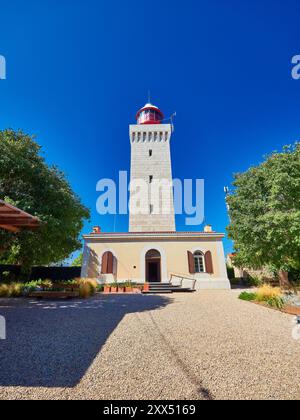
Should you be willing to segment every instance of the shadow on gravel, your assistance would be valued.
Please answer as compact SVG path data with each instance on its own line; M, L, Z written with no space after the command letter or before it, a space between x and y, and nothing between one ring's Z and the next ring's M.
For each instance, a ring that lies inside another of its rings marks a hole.
M182 359L180 355L175 348L174 348L161 330L159 324L155 320L151 313L150 316L151 320L152 318L152 322L156 329L156 333L159 334L161 339L169 350L177 364L185 374L186 376L195 387L198 391L199 396L204 400L214 400L213 396L209 390L203 386L202 380L196 375L192 372L190 367L186 361Z
M0 306L0 315L6 318L7 340L0 340L0 386L47 387L74 387L79 382L110 335L126 314L153 310L162 308L172 301L168 298L161 296L126 295L122 296L100 296L86 301L62 301L58 302L36 301L1 301Z

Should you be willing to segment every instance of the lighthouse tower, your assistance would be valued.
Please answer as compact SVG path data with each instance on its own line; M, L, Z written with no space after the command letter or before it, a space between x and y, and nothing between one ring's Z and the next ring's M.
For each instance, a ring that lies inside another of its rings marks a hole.
M170 146L170 142L172 133L172 124L163 124L164 116L159 108L148 102L144 107L139 110L136 116L137 124L130 126L131 158L131 181L130 196L131 202L135 200L138 190L137 186L142 179L143 186L147 186L147 197L143 196L141 205L142 211L138 212L131 209L129 221L129 232L175 232L175 220L173 196Z

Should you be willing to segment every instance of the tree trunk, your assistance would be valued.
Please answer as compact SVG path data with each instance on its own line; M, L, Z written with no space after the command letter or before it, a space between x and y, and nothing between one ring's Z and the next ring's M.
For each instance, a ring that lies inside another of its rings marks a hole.
M279 276L280 287L284 289L289 289L291 286L288 276L288 272L281 270L280 270L278 274Z

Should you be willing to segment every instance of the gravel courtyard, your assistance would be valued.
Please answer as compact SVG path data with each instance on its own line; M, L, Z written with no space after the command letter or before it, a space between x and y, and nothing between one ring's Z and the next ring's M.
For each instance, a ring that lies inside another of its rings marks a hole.
M7 340L0 340L0 399L283 399L300 399L300 342L292 339L293 317L246 302L237 300L238 292L204 291L199 293L162 296L125 295L121 296L98 296L88 301L48 302L0 299L0 314L7 320Z

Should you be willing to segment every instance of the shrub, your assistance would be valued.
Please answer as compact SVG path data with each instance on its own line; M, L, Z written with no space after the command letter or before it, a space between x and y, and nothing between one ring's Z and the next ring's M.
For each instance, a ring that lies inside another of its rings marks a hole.
M50 280L37 280L24 283L20 283L0 284L0 297L15 297L26 296L33 292L37 290L50 290L55 291L55 286ZM78 286L79 290L79 295L83 298L87 298L95 294L99 286L96 280L88 279L77 279L71 282L61 283L59 288L56 289L59 292L64 285L69 286Z
M28 282L22 284L22 294L26 296L27 295L35 291L43 289L44 290L53 290L53 284L51 280L44 280L38 279L40 280L32 280Z
M236 285L240 285L241 283L241 279L239 278L231 278L230 281L231 285L236 286Z
M97 289L98 285L98 282L96 280L92 279L86 279L86 280L90 285L94 292L95 293Z
M292 283L300 285L300 270L299 270L294 269L289 271L289 279L291 283L292 281Z
M284 306L284 301L282 297L278 296L267 299L267 301L266 301L269 306L279 308L277 309L282 309Z
M1 285L0 286L0 297L8 297L9 295L9 286L7 284L3 284Z
M259 287L263 285L263 281L262 280L259 276L253 275L254 276L249 276L247 280L247 284L248 283L250 287Z
M41 283L41 287L45 290L49 290L53 288L53 284L51 280L47 279L46 280L42 280Z
M269 285L265 284L259 288L256 293L244 292L240 294L239 298L246 301L251 301L264 302L268 304L270 306L274 308L281 309L284 307L285 303L284 298L282 295L281 289L277 287L272 287Z
M23 289L23 293L26 294L36 291L37 288L41 287L42 283L42 281L40 280L32 280L32 281L24 283L22 289Z
M0 285L0 297L18 297L22 295L23 287L24 286L20 283L12 283L10 284L4 284Z
M12 283L9 287L10 291L9 292L11 297L20 297L22 294L23 289L23 285L20 283Z
M300 291L300 283L297 283L293 282L291 283L294 290L296 292Z
M239 295L239 299L246 301L255 301L256 299L256 294L254 293L252 293L244 291L245 292L243 292Z
M81 283L79 289L79 296L84 299L88 298L92 296L92 290L89 284L87 283Z
M96 292L98 285L97 281L96 280L88 279L79 279L78 278L77 283L79 286L79 296L82 298L88 298L94 295Z
M270 299L281 297L282 297L282 293L280 288L276 287L274 287L265 284L259 288L256 293L257 299L257 301L262 302L266 302Z
M234 268L228 265L227 266L226 265L227 269L228 278L231 280L235 278L235 273Z
M134 283L129 280L127 281L122 285L127 288L131 288L135 286L137 284L135 283Z
M15 273L9 271L5 271L0 274L0 277L3 282L3 283L7 284L18 281L17 280L17 277Z
M1 276L3 281L6 282L8 282L10 277L10 272L8 271L4 271L3 273L2 271L2 276Z

